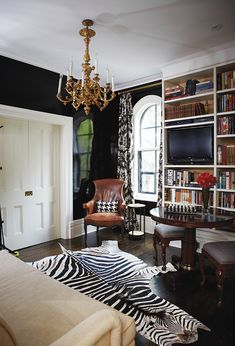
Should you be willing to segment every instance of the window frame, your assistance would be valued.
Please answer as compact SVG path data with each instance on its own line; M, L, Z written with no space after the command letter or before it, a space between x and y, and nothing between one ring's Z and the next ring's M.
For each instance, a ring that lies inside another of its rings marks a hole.
M149 107L154 106L160 106L160 115L162 118L162 97L155 95L149 95L142 98L137 102L133 108L133 118L134 122L133 127L133 132L134 154L132 176L133 176L134 198L138 200L151 201L157 201L158 195L158 185L156 180L156 194L142 193L138 192L139 186L139 161L138 156L141 148L140 145L141 141L140 140L140 136L141 120L142 116ZM151 148L151 152L154 149L156 154L159 149L156 145L155 149ZM149 148L145 148L141 152L149 150ZM157 154L156 157L157 159Z

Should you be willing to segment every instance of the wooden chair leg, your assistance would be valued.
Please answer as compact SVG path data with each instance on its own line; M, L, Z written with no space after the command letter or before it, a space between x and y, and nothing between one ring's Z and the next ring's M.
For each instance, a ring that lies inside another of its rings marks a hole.
M162 242L161 245L162 257L161 255L162 259L162 264L163 262L162 270L165 271L166 269L166 249L168 245L164 242Z
M87 247L87 226L88 225L84 224L85 238L85 247Z
M158 242L158 238L154 232L153 237L153 245L155 252L155 264L158 265L158 248L157 250Z
M220 268L217 268L216 270L217 286L218 298L217 307L221 307L223 304L223 293L224 281L226 274L225 276L225 271Z
M201 276L202 279L200 283L201 286L204 286L205 284L206 279L204 265L204 255L202 252L201 255L199 257L199 261Z
M97 225L96 234L96 241L98 247L99 244L99 228Z

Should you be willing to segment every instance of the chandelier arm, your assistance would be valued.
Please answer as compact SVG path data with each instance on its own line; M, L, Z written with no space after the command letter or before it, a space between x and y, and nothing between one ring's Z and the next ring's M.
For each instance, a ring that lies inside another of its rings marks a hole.
M60 94L57 94L56 96L58 100L62 102L64 105L65 107L68 103L72 102L73 99L71 95L71 97L68 96L64 97Z

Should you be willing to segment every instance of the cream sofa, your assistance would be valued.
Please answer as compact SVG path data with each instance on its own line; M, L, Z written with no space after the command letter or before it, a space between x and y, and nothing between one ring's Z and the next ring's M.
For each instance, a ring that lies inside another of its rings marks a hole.
M86 296L72 289L40 272L4 250L0 252L0 346L10 346L14 345L23 346L45 346L49 345L54 346L88 346L92 345L103 346L109 345L116 346L135 345L135 324L133 319L111 308L104 304Z

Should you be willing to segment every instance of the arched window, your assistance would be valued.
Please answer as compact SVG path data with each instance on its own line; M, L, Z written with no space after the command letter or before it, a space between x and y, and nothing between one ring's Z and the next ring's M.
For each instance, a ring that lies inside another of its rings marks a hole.
M161 136L161 97L153 95L149 95L144 97L136 103L133 110L134 114L134 198L136 199L152 201L157 201L158 192L159 170L159 160Z

